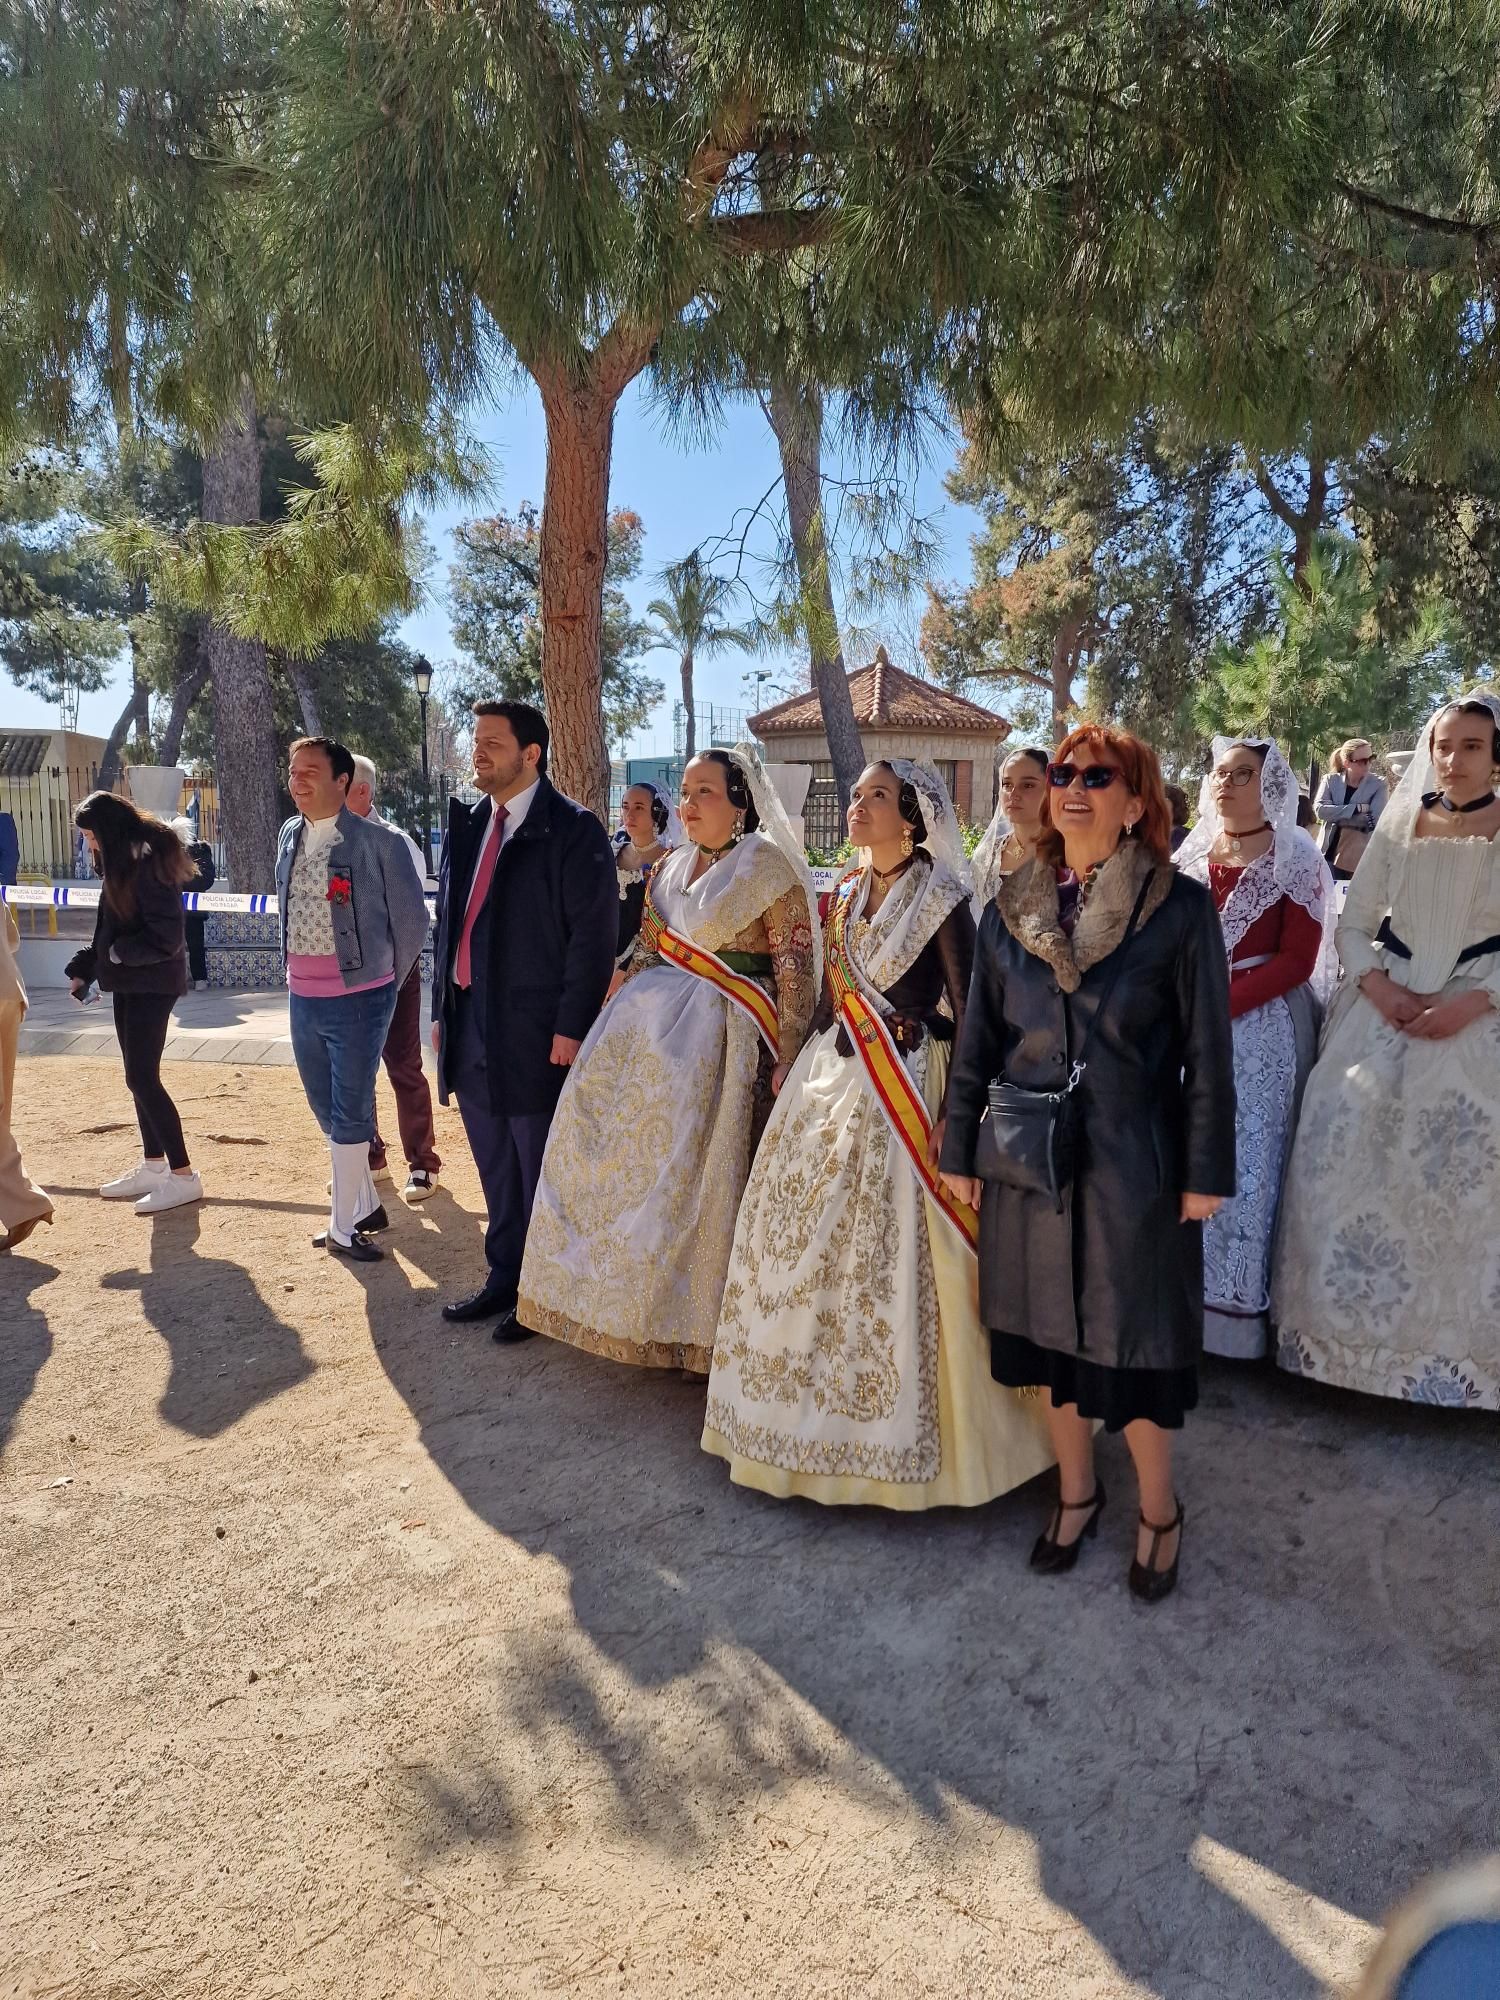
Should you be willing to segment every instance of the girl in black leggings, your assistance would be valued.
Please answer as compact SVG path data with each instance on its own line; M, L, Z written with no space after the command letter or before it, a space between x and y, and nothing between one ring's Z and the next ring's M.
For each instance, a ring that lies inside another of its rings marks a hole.
M103 885L92 944L74 956L65 968L73 994L82 1001L92 981L111 996L127 1085L133 1097L142 1141L142 1158L134 1168L100 1188L105 1199L131 1199L138 1213L153 1213L202 1199L201 1179L190 1165L178 1112L160 1077L160 1065L173 1005L189 987L181 888L194 877L194 866L174 829L109 792L94 792L76 809L75 822L84 833Z

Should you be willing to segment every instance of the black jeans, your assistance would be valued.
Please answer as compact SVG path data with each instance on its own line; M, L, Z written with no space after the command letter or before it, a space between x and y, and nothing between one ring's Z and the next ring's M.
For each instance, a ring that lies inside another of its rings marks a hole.
M116 992L113 996L114 1024L124 1060L125 1082L133 1097L141 1135L143 1154L147 1159L166 1157L171 1168L186 1168L189 1162L178 1112L160 1077L160 1064L176 995L148 993L128 994Z
M202 914L190 912L185 917L185 933L190 975L195 982L207 982L208 976L205 936L206 917Z

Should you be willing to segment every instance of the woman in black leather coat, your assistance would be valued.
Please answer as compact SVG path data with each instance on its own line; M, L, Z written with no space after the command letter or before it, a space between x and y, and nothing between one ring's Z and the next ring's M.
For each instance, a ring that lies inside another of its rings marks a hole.
M1174 1587L1183 1515L1171 1478L1171 1433L1195 1404L1203 1328L1202 1224L1234 1190L1235 1110L1227 975L1216 914L1208 891L1170 866L1170 812L1154 752L1128 734L1092 725L1066 738L1049 770L1049 833L1032 864L1007 879L982 918L968 1006L950 1084L942 1165L949 1188L979 1209L981 1315L990 1332L992 1372L1002 1383L1048 1389L1060 1475L1060 1504L1032 1554L1033 1567L1056 1572L1074 1566L1083 1534L1094 1534L1105 1496L1092 1467L1095 1424L1124 1431L1140 1484L1140 1533L1129 1579L1136 1594L1153 1602ZM1084 1064L1074 1097L1077 1143L1074 1175L1058 1199L1023 1188L981 1132L992 1078L1040 1092L1062 1091L1082 1051Z

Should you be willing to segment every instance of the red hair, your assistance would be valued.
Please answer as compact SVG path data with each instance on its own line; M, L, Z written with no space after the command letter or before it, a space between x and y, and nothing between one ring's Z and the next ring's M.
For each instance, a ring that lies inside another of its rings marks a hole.
M1170 863L1172 816L1157 755L1150 746L1131 733L1102 724L1086 723L1071 731L1053 753L1053 763L1066 763L1084 743L1099 743L1112 754L1131 793L1141 801L1143 809L1133 834L1160 863ZM1050 804L1053 789L1049 786L1043 809L1043 832L1038 842L1038 853L1051 863L1062 860L1062 836L1052 822Z

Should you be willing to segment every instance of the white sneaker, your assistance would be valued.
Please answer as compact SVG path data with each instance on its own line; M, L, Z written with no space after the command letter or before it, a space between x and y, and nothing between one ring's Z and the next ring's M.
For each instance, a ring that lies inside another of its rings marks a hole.
M148 1191L169 1172L166 1162L152 1163L143 1160L125 1174L103 1184L99 1191L102 1198L109 1200L134 1200Z
M409 1203L421 1202L433 1194L436 1190L438 1183L438 1173L424 1170L412 1170L403 1191L403 1198Z
M169 1172L157 1179L148 1192L134 1203L135 1212L142 1214L153 1214L201 1200L203 1195L201 1177L195 1172L188 1175L179 1175Z

